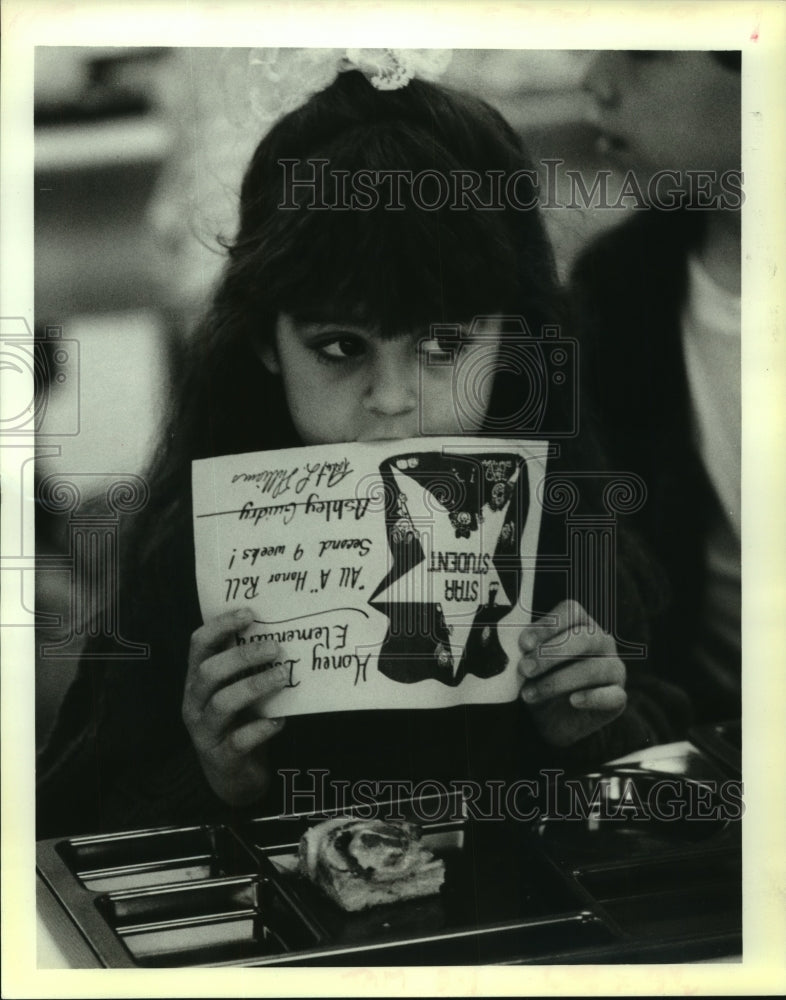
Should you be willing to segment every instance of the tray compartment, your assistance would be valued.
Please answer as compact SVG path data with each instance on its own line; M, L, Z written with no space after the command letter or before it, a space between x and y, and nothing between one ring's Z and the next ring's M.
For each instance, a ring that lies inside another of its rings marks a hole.
M734 932L742 925L742 874L740 853L729 849L678 858L670 858L632 866L618 865L575 872L577 880L591 898L599 903L602 911L627 934L644 938L676 936L687 927L701 927L704 933Z
M568 800L566 788L556 800L560 814L543 818L534 830L535 839L544 856L568 879L572 879L589 907L615 927L623 939L645 942L695 936L697 927L705 934L735 934L741 926L741 823L727 819L712 785L658 773L645 774L621 768L578 778L582 795L582 808L575 810L576 799ZM658 784L666 780L670 783L662 799L658 798Z
M686 927L701 927L704 934L738 931L742 922L742 899L741 886L716 884L689 886L680 891L655 892L605 901L602 908L617 924L625 929L627 934L642 938L671 937L685 932Z
M648 864L654 857L702 856L705 852L737 846L740 840L740 822L726 818L723 804L711 785L663 773L649 773L627 768L618 768L565 780L558 786L553 797L553 812L543 817L534 827L541 848L565 871L594 865L617 862ZM691 816L691 810L697 810L699 815Z
M613 944L615 937L599 918L587 911L523 922L389 942L380 942L348 948L337 948L317 954L284 956L277 964L302 966L313 965L334 966L353 965L376 966L472 964L505 963L524 963L550 953L558 957L565 953L588 950Z
M112 927L117 928L182 919L217 912L244 912L255 909L258 903L257 882L252 876L243 878L212 880L199 883L175 884L150 890L115 892L99 898L96 904Z
M287 900L269 880L250 876L179 884L143 890L120 891L99 898L97 905L107 923L119 937L137 964L163 966L227 964L311 948L319 942L318 936L291 908Z
M442 823L422 824L422 843L445 862L445 881L437 895L372 907L358 913L346 913L309 880L297 872L297 844L270 844L270 838L253 839L262 863L270 865L271 876L288 896L296 910L315 926L330 945L375 946L387 941L411 941L427 936L475 933L478 928L522 921L562 913L574 913L583 907L583 895L544 861L528 842L525 825L450 819Z
M70 870L86 889L99 893L186 881L198 881L238 873L252 873L255 869L253 860L246 849L227 827L189 827L141 831L111 835L73 838L58 845L58 851Z
M577 879L595 899L603 902L653 893L681 892L688 885L698 886L731 885L741 884L740 857L729 851L703 853L699 858L694 855L646 864L590 868L576 873Z

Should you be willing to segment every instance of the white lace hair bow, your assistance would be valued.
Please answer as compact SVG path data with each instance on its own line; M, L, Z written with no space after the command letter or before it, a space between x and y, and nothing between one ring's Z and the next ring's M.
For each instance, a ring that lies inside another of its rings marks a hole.
M262 123L271 125L279 118L301 105L310 97L330 84L339 72L356 69L362 72L376 89L384 91L402 89L415 77L430 81L438 79L448 67L452 54L450 50L410 49L293 49L252 49L249 55L249 93L253 109Z

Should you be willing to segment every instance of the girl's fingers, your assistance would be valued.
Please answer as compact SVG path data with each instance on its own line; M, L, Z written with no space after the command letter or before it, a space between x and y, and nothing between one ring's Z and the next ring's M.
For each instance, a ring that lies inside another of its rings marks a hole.
M586 659L571 663L536 679L527 681L522 688L521 697L526 702L532 704L548 700L558 696L606 685L616 685L622 687L625 681L625 668L620 659L616 657Z
M227 738L226 742L232 752L242 757L247 755L268 741L282 730L285 721L282 717L278 719L256 719L234 730Z
M250 642L225 650L206 659L191 669L186 684L186 695L196 712L202 712L211 698L220 689L230 683L235 676L254 671L265 664L273 661L280 655L281 649L275 642L267 641L261 642Z
M620 712L624 709L627 702L627 695L624 689L618 685L609 685L575 692L570 697L570 703L574 708L607 712Z
M192 634L189 655L189 672L209 657L225 649L227 642L233 635L249 626L253 620L253 612L247 608L234 611L226 612L210 620Z
M568 631L556 634L547 644L538 646L534 650L524 654L519 662L519 671L524 679L532 679L556 669L564 662L595 658L601 659L616 658L616 647L612 638L590 619L582 631L575 633Z
M538 647L562 633L571 631L594 622L581 604L572 600L561 601L548 615L555 619L554 623L549 625L538 623L525 626L520 633L519 642L522 652L525 656L536 651Z
M202 713L202 721L207 730L220 739L229 730L236 715L257 701L271 696L288 686L289 678L289 668L282 664L250 676L221 688L209 700Z

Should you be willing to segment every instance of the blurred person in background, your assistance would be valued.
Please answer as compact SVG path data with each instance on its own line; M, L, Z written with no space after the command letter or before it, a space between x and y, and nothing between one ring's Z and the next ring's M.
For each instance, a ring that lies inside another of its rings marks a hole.
M600 146L616 164L633 172L648 204L588 245L573 267L572 281L582 342L582 367L615 468L637 472L647 484L648 500L637 516L638 527L665 571L671 599L652 630L651 662L690 693L697 722L736 719L741 715L740 569L741 497L740 433L740 208L743 200L740 167L740 52L604 51L589 64L584 84L593 99Z

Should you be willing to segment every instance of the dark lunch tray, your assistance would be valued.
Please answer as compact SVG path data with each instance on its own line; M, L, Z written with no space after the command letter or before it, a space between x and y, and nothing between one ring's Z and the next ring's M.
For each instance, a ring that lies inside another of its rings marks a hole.
M424 799L395 802L396 812L439 817L422 825L424 844L445 861L445 882L439 894L347 914L296 872L297 845L304 830L325 816L311 814L254 820L236 828L221 825L170 828L42 841L37 846L37 870L101 962L108 967L343 965L426 965L551 962L684 961L741 953L741 879L739 822L710 822L699 828L634 819L619 821L613 830L596 816L561 820L548 814L533 822L474 819L463 800L453 794L436 809ZM658 776L628 768L611 768L581 778L590 794L599 782L606 781L609 802L631 776L648 787Z

